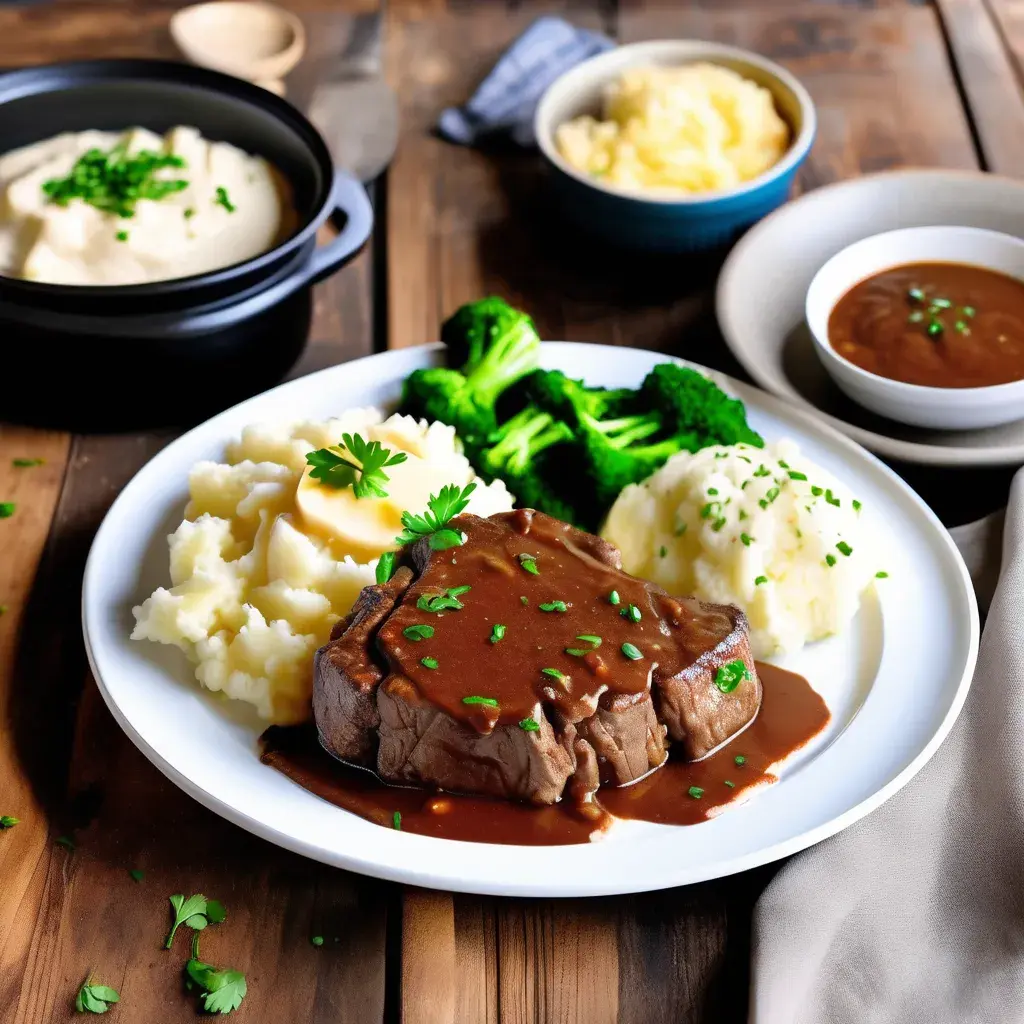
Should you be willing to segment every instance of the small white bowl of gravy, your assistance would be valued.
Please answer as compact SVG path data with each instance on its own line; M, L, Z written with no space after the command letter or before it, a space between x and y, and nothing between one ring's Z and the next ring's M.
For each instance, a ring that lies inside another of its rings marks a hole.
M964 430L987 428L1024 418L1024 240L993 231L957 226L933 226L898 230L868 237L843 249L822 266L811 283L806 300L806 319L822 364L839 388L862 407L898 422L931 429Z

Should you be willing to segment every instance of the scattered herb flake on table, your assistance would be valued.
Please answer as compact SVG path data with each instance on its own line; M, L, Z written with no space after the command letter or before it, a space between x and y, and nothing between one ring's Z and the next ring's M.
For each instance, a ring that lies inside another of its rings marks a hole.
M115 1004L120 1000L118 992L111 987L93 982L91 976L82 983L75 1000L75 1009L79 1013L104 1014Z

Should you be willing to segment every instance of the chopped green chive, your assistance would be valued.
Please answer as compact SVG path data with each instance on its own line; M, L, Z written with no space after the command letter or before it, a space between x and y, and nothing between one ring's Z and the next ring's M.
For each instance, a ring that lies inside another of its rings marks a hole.
M461 699L462 703L468 705L479 705L497 708L499 705L497 700L493 698L478 696L468 696Z
M969 329L967 323L962 320L957 320L954 325L955 329L958 333L963 334L969 333Z
M608 601L611 605L615 606L619 605L620 601L620 596L616 590L612 590L608 596Z
M847 557L851 555L853 550L851 546L844 541L839 541L836 545L837 550L843 555Z
M751 544L753 539L749 535L745 533L741 533L740 538L742 544L748 548Z
M520 554L518 558L522 569L527 572L534 575L539 575L539 570L536 564L536 557L528 554Z
M667 546L662 545L659 550L659 557L665 558L668 552Z
M323 936L318 935L311 937L311 944L316 947L322 947L324 943L324 939ZM395 826L400 828L400 816L399 812L394 812L399 815L399 826Z
M831 489L826 489L825 494L825 499L827 503L836 507L841 507L841 501L833 495Z
M974 318L976 315L976 309L971 306L963 306L962 311L963 315L968 318Z
M888 578L889 574L884 571L880 571L875 573L875 578L882 579Z
M19 823L20 819L16 817L8 815L0 815L0 830L5 830L13 827Z
M945 310L951 308L952 302L946 298L936 298L931 301L931 306L939 310Z
M828 567L834 567L836 563L836 557L829 553L825 557L825 561Z
M554 601L543 603L538 606L542 612L553 612L564 613L569 609L565 601L559 600L554 600Z
M524 595L520 597L520 601L523 606L528 606L530 600Z
M706 493L711 496L717 496L719 492L716 488L709 488Z
M735 783L729 780L724 780L724 785L730 788L735 788Z
M717 501L706 503L702 508L700 514L702 519L706 519L719 516L722 508L722 503Z
M741 490L745 490L750 483L751 481L748 479L743 481L740 488Z
M575 639L583 641L590 645L588 649L576 648L566 648L565 653L577 657L582 657L596 649L602 644L602 638L597 635L578 635Z
M26 468L40 466L44 464L44 459L40 458L14 458L12 461L12 465L16 468Z
M14 515L16 508L15 502L0 502L0 519L4 518L8 518Z
M416 607L420 610L438 614L446 610L460 610L465 606L457 598L471 589L468 585L448 589L444 594L436 595L423 594L417 600Z
M137 883L141 883L144 878L144 872L139 869L131 869L129 872L130 877Z
M183 215L186 220L190 219L195 215L195 211L191 206L183 211Z
M768 582L768 577L762 575L755 578L754 582L755 586L759 586Z
M631 660L640 660L643 656L642 652L634 645L626 641L621 647L621 651L624 656Z
M426 656L421 658L420 662L422 666L430 670L434 670L438 668L438 662L436 658L430 656Z
M714 680L716 687L723 693L732 693L742 681L751 679L752 675L744 662L740 658L721 666L717 669Z
M392 822L394 830L401 830L401 826L402 816L399 811L395 811L392 818Z
M688 795L694 799L701 799L704 794L704 789L697 786L691 786L688 790Z
M928 324L927 330L927 334L932 337L935 337L942 333L944 328L940 320L934 319Z
M489 639L492 644L500 642L505 637L506 631L506 626L503 624L494 624L492 627L492 631Z
M711 528L715 532L719 532L723 528L727 521L725 517L721 517L716 519Z
M923 290L917 287L908 288L907 296L910 301L915 302L923 302L925 298L925 294Z
M235 212L236 207L229 198L227 190L224 187L218 186L215 191L215 196L214 203L223 207L229 213Z
M855 511L859 511L862 507L862 503L856 499L852 501L852 506Z
M788 471L788 477L793 480L798 481L805 481L808 479L805 473L794 471Z
M120 242L124 242L128 241L129 235L128 231L124 230L119 230L115 236L116 240Z
M408 639L416 642L432 638L434 634L434 628L428 625L422 625L416 624L403 629L403 635Z
M744 509L740 509L738 517L741 521L745 520L749 518L747 513Z
M754 471L753 476L756 477L766 477L771 475L770 472L764 464L760 464L757 470Z
M751 460L747 457L742 455L740 455L736 457L748 464L752 464Z
M642 615L640 609L634 604L630 604L620 611L620 615L633 623L637 623L641 621Z
M539 731L540 727L538 722L532 718L525 718L519 722L519 727L525 731L530 732Z
M600 636L587 634L577 635L576 639L589 643L595 647L599 647L602 643L602 639Z
M743 755L736 755L734 758L734 764L741 767L746 764L747 758Z
M674 537L680 537L685 533L687 529L687 524L682 522L674 531Z
M823 495L824 491L820 486L812 485L811 490L812 496L819 497Z
M923 322L925 314L920 310L914 310L908 317L908 323L919 323Z
M541 673L561 681L565 680L565 675L558 669L550 667L541 668Z
M782 459L778 460L778 465L782 468L787 470L790 468L787 462L786 462Z

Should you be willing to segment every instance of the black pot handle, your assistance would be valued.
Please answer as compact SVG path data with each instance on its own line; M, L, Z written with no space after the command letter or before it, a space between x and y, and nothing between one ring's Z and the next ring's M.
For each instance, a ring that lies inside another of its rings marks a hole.
M364 186L348 172L337 170L335 176L330 203L331 213L340 212L345 215L345 222L339 234L329 242L314 249L308 261L294 272L254 295L222 310L205 313L200 311L188 318L185 327L188 332L211 330L252 317L277 304L301 289L319 282L356 256L368 240L373 224L373 211Z
M350 260L359 252L369 237L373 224L373 211L366 192L361 183L351 174L340 170L335 172L331 201L332 211L342 211L347 217L341 232L328 243L315 249L308 263L293 278L281 283L291 286L291 291L320 281Z

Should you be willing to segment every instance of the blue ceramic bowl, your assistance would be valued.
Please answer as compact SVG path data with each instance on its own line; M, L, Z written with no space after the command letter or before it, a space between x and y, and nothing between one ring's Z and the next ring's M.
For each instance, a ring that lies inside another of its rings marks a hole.
M787 201L795 176L810 151L817 126L813 100L799 81L782 67L754 53L716 43L693 40L665 40L626 45L585 61L558 78L545 92L536 111L534 126L538 145L547 162L560 211L573 224L608 243L627 248L657 252L691 252L718 247L732 242L742 231ZM557 126L583 114L600 115L603 88L627 69L639 66L676 66L700 61L724 65L770 90L777 109L793 130L790 147L779 163L760 176L733 190L668 197L605 185L568 165L554 144Z

